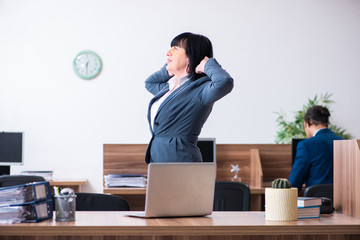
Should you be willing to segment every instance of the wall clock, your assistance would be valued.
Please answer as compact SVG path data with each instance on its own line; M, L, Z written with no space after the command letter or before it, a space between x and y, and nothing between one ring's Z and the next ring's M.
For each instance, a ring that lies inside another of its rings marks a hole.
M73 61L73 69L74 71L80 78L85 79L91 79L96 77L100 72L102 68L102 62L99 56L94 52L90 50L84 50L77 54Z

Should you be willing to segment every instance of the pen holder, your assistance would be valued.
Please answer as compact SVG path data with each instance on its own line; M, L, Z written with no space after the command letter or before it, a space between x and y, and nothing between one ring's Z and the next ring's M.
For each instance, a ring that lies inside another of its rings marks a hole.
M76 205L76 195L67 196L61 195L63 196L55 196L55 203L56 217L56 221L74 221L75 219Z

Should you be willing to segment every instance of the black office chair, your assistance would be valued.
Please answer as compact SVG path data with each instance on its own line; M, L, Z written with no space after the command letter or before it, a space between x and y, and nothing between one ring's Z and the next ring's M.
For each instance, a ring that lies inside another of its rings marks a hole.
M4 176L0 176L0 187L6 187L20 185L33 182L39 182L46 181L44 177L40 176L30 175L2 175Z
M214 206L213 209L215 211L249 211L250 207L250 189L248 185L244 183L240 182L235 182L217 181L215 184Z
M332 200L333 202L333 184L320 184L318 185L313 185L306 188L304 192L304 197L326 197Z
M78 192L80 193L75 193L77 197L76 198L76 211L129 211L130 209L128 202L123 198L119 196L97 193L88 193Z

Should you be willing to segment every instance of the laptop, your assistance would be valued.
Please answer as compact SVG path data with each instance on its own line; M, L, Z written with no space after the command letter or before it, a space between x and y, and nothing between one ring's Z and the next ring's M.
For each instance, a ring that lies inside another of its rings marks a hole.
M210 215L213 210L213 206L216 172L216 163L192 163L187 162L185 163L150 163L148 166L147 184L145 204L145 212L130 213L125 215L136 217L154 218L157 217L174 217L201 216Z

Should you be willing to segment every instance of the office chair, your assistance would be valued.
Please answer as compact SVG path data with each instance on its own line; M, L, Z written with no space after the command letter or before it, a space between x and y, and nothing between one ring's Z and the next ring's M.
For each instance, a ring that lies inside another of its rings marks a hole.
M6 187L20 185L33 182L39 182L46 181L44 177L40 176L30 175L2 175L4 176L0 176L0 187Z
M86 193L78 192L80 193L76 193L76 211L129 211L130 209L128 202L123 198L119 196L97 193Z
M326 197L332 200L333 202L333 184L320 184L318 185L313 185L306 188L304 192L304 197Z
M249 211L250 207L250 189L248 185L244 183L240 182L235 182L217 181L215 184L214 206L213 209L215 211Z

